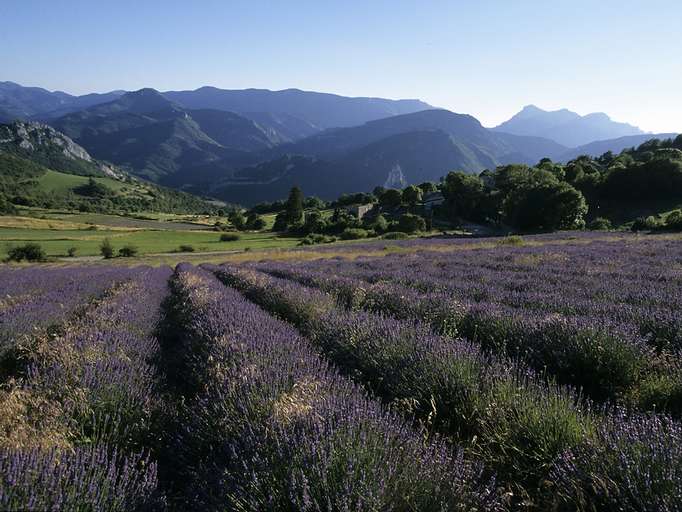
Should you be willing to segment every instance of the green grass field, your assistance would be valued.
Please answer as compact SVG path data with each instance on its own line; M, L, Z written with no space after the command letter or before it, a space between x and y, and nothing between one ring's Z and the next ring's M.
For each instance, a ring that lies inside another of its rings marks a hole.
M77 187L86 184L90 178L85 176L74 175L48 170L38 181L40 188L47 192L51 192L59 194L65 194ZM97 177L95 181L119 193L130 191L140 192L139 187L109 178Z
M150 230L140 229L132 231L99 229L95 230L84 229L76 230L69 230L10 228L0 228L0 258L6 257L8 248L31 242L39 243L50 257L65 256L69 248L76 247L76 256L96 256L100 254L100 246L105 237L110 239L116 251L125 245L131 244L137 247L140 255L159 253L167 253L177 251L180 245L190 245L198 252L231 251L240 251L246 249L257 250L295 247L300 239L289 237L280 237L271 232L249 233L241 233L238 241L224 242L219 241L221 233L212 231L160 230Z

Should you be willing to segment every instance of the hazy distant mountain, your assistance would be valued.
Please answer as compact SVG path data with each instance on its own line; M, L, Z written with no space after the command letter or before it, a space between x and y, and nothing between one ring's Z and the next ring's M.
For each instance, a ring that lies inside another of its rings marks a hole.
M560 156L559 161L566 162L582 155L599 156L609 151L617 154L628 148L637 147L647 141L653 139L658 139L662 140L671 138L673 139L678 135L674 133L663 133L659 134L651 134L635 135L606 140L591 142L591 143L570 149Z
M318 126L286 113L260 112L242 112L241 115L256 122L262 127L281 138L286 142L293 142L305 138L323 130Z
M116 91L103 94L91 94L80 96L75 96L59 91L52 92L38 87L25 87L13 82L0 82L0 118L25 120L32 119L42 119L55 118L65 114L98 104L114 100L124 92Z
M15 116L14 116L7 111L2 109L0 109L0 123L8 123L14 120Z
M392 100L377 98L354 98L324 93L303 91L296 89L273 91L261 89L225 90L212 87L203 87L193 91L171 91L163 93L165 97L189 109L211 109L224 110L238 113L257 112L267 112L277 114L286 114L307 122L313 126L323 129L337 127L344 127L360 125L369 121L402 114L410 113L433 108L420 100Z
M637 127L624 123L613 122L605 113L594 113L582 116L565 109L554 111L545 111L533 105L528 105L509 120L492 129L493 130L517 135L545 137L553 140L565 146L574 147L586 144L593 141L611 139L626 136L643 134L644 132Z
M211 110L187 110L169 100L153 89L144 89L125 94L115 101L99 105L61 117L53 122L54 126L87 148L95 157L115 163L142 177L162 182L177 173L187 173L192 167L227 160L236 165L245 165L254 160L248 153L270 148L281 142L282 138L260 127L257 123L233 113Z
M394 135L426 131L441 131L452 137L458 143L468 144L472 150L480 151L493 159L503 158L508 155L519 154L523 161L535 162L538 156L555 156L565 151L565 147L547 139L533 138L532 142L525 138L498 134L484 128L477 119L469 115L457 114L446 110L432 109L409 114L391 117L369 122L357 127L331 129L295 143L277 149L280 151L321 156L333 156L370 144ZM473 169L479 167L479 163L472 160L470 165L464 166Z
M293 184L301 186L305 193L331 199L345 192L369 190L378 185L403 185L437 180L453 169L475 172L509 162L535 163L545 156L555 157L566 151L565 147L546 139L499 134L483 128L475 118L442 110L428 110L374 121L357 127L328 130L295 143L277 147L269 152L275 158L252 167L231 171L225 166L221 178L214 175L200 186L208 187L212 195L245 204L282 197Z

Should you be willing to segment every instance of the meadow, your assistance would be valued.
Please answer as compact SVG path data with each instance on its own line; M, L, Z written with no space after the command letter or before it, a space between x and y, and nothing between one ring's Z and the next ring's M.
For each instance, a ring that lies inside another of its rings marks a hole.
M140 255L179 252L181 246L191 246L195 252L222 252L286 248L296 246L300 239L292 236L284 236L268 231L238 233L239 241L220 241L221 232L212 230L214 223L222 219L213 216L142 213L134 217L103 214L42 210L26 212L22 215L0 217L0 259L6 257L10 248L32 242L40 244L50 258L66 258L69 248L75 248L76 257L95 257L100 255L100 247L104 239L110 239L115 250L126 245L134 245ZM272 218L265 221L272 223Z
M0 267L0 509L163 510L561 511L682 511L682 335L682 236L576 232L520 237L469 239L436 238L344 244L304 249L208 256L169 267L163 259L141 258L155 266L94 264Z

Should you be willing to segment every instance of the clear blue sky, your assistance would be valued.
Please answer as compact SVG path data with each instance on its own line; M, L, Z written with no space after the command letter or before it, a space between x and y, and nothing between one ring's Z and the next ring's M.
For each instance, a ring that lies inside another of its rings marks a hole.
M0 0L0 79L74 93L101 92L114 89L133 90L147 85L162 90L195 88L206 84L224 88L298 88L350 95L422 99L434 105L477 116L486 126L498 124L530 102L548 110L565 107L582 114L602 110L616 120L631 122L648 131L682 131L682 3L678 0L527 0L420 0L336 0L185 0Z

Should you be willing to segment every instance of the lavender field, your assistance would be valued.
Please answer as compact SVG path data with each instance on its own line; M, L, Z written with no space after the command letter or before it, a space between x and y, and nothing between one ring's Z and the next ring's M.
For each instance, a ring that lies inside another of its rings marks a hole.
M464 240L429 239L317 249L315 255L234 263L129 268L109 266L0 268L0 510L475 511L682 511L682 239L668 236L561 234L520 238Z

